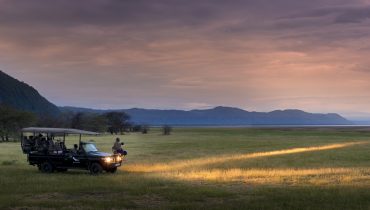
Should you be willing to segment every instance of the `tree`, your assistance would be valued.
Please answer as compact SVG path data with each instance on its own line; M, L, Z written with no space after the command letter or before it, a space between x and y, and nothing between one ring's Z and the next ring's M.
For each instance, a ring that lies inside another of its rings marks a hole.
M146 124L137 124L131 123L131 130L129 131L134 132L141 132L143 134L147 134L149 130L149 126Z
M79 112L74 115L71 119L71 127L76 129L80 129L98 132L102 132L106 131L107 123L107 122L106 118L102 115L90 113L85 113Z
M33 113L22 111L17 110L13 108L4 105L0 105L0 136L3 142L4 141L9 141L9 137L13 137L18 135L21 128L29 126L35 123L36 121L36 117Z
M142 134L147 134L149 131L149 126L145 124L143 126L142 124L142 129L141 130Z
M130 123L129 122L130 116L123 112L109 112L105 114L105 118L107 119L107 123L108 131L109 132L112 134L116 134L120 133L123 134L123 133L126 129L126 128L130 127Z
M79 129L83 129L83 120L82 118L84 117L84 113L80 112L77 113L72 117L71 122L71 128Z
M132 126L132 132L141 132L142 130L142 125L134 124Z
M72 118L74 117L74 113L70 112L64 112L56 116L50 115L43 115L39 116L37 124L37 126L42 127L55 127L53 128L60 127L71 127Z
M168 125L165 125L162 127L163 135L170 135L172 130L172 127Z
M82 127L85 131L86 130L97 132L105 132L107 129L107 120L103 115L95 114L87 114L83 116L82 121Z

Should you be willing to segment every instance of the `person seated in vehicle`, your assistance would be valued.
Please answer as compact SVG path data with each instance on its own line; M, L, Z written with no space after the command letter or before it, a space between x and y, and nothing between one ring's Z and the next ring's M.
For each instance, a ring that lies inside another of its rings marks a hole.
M32 146L27 136L24 136L22 140L22 148L24 152L28 153L32 150Z
M35 136L34 139L35 145L35 149L36 151L40 151L40 150L42 147L41 138L40 138L37 136Z
M81 151L78 146L79 145L75 144L74 145L73 149L69 150L68 149L69 153L67 153L70 158L72 158L73 162L74 163L78 163L80 162L78 158L78 154L79 155Z
M53 154L55 150L55 145L52 139L50 138L48 138L46 142L47 142L48 150L50 154Z
M32 136L29 136L28 140L31 146L31 151L36 151L37 150L36 147L36 141L34 140L36 140L34 136L30 135Z
M61 141L60 143L62 151L64 152L68 150L67 149L64 141Z
M78 145L76 144L74 144L74 147L71 151L72 155L77 155L79 152Z
M45 154L49 153L48 152L48 143L46 139L47 138L42 138L41 141L41 147L42 145L41 151Z
M40 135L43 136L40 134L36 139L36 150L40 153L44 153L46 154L48 150L48 146L45 138L41 137L40 136Z
M46 151L45 150L45 142L42 134L40 134L34 137L35 147L35 151L42 152Z
M63 152L62 144L61 140L58 139L55 144L54 149L55 153L58 154L62 154Z
M127 153L124 149L123 151L122 145L124 145L123 141L121 144L120 139L121 138L116 138L116 142L114 144L112 148L112 150L114 154L127 155Z

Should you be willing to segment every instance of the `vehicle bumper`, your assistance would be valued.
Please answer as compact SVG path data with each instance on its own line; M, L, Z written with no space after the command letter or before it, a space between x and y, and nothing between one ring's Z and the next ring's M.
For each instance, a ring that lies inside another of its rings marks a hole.
M118 162L114 163L104 164L103 167L105 169L110 169L120 167L122 164L122 162Z

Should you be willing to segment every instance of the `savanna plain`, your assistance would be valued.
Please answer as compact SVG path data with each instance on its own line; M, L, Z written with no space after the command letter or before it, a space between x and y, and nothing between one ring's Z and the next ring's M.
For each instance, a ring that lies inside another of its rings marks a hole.
M34 167L27 164L27 157L21 151L19 142L0 143L0 209L285 209L370 209L370 128L354 128L175 128L169 137L162 135L160 129L151 129L148 134L131 133L119 136L125 144L128 155L116 174L104 174L94 177L86 171L70 171L62 173L43 174ZM100 151L110 152L116 136L102 135L97 137L83 137L87 139L93 139ZM67 143L69 147L78 141L76 137L67 137Z

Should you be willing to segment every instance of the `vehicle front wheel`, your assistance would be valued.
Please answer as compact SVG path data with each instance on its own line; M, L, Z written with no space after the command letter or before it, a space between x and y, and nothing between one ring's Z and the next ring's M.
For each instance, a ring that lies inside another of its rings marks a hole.
M103 170L102 166L98 163L92 163L89 168L91 174L95 175L100 174Z
M54 169L53 165L49 162L45 162L40 165L41 172L46 173L51 173L55 170Z

